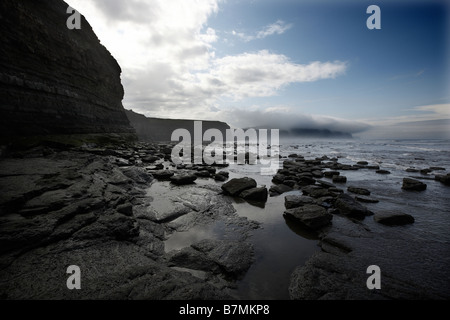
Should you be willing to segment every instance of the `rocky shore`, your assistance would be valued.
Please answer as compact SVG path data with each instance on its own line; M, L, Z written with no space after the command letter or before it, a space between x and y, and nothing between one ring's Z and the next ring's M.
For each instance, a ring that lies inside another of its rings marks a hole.
M236 299L232 290L252 265L256 255L251 238L253 230L260 228L260 224L238 215L227 195L258 202L266 202L269 192L265 186L259 187L252 178L229 179L226 168L203 165L176 166L170 163L171 146L164 144L134 143L111 147L84 147L64 150L41 146L24 151L3 151L0 163L0 185L3 191L0 197L0 295L2 299L182 299ZM301 227L318 234L321 251L312 256L305 265L297 266L291 277L289 289L290 299L447 299L450 295L448 284L448 248L437 241L425 243L412 238L398 237L396 228L414 223L414 216L396 211L371 212L364 204L378 202L368 189L351 185L351 181L344 180L345 170L380 170L368 164L343 165L328 157L306 160L301 155L291 155L273 178L273 185L269 188L271 196L279 196L283 193L297 190L301 193L285 195L285 218ZM165 251L165 243L174 233L217 223L224 225L221 239L207 238L175 250ZM382 269L382 290L368 290L366 268L376 264ZM82 278L82 290L67 290L67 268L70 264L80 266ZM420 181L405 177L404 190L425 190ZM381 227L373 230L367 219L371 219Z
M163 180L177 172L177 176L192 176L194 172L215 171L212 167L180 169L165 166L170 146L139 143L108 148L87 147L59 150L48 147L37 147L32 150L3 152L0 162L0 184L2 191L0 202L0 298L5 299L231 299L227 291L251 265L253 257L253 247L247 240L251 231L259 225L238 216L229 200L221 194L221 188L212 184L199 185L193 184L165 183L164 190L148 192L158 177ZM178 252L165 252L164 242L175 231L223 220L229 241L206 240ZM71 265L80 266L82 290L68 290L66 269ZM171 172L168 176L160 175L165 171ZM198 270L204 271L199 278Z
M398 236L401 227L415 222L413 215L395 210L388 210L373 212L366 207L364 203L376 203L380 201L371 196L371 191L361 187L352 186L344 174L350 170L372 170L374 175L391 173L363 160L353 165L340 164L336 158L323 157L306 161L301 155L291 154L272 181L276 184L270 189L277 192L295 190L300 190L302 195L289 195L285 197L286 217L319 233L321 251L312 256L305 265L299 267L293 272L289 289L291 299L328 299L337 300L362 299L449 299L450 289L448 285L450 260L449 255L449 246L438 241L422 241L407 233ZM367 268L373 264L381 268L382 286L381 290L369 290L366 284L368 277ZM421 192L427 189L427 184L417 180L423 177L405 177L401 188L407 192ZM450 176L435 173L435 177L426 177L441 182L443 189L448 185L446 179ZM422 175L444 170L446 168L431 168L426 171L422 170ZM375 223L369 223L368 219L373 219ZM410 174L411 169L405 172Z

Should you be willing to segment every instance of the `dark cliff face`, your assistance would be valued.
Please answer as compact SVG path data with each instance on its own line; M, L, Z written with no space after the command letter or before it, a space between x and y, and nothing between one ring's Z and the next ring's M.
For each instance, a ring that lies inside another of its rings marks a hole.
M70 16L67 12L68 4L60 0L1 0L0 5L0 37L1 41L0 52L0 133L3 137L25 135L108 133L131 133L135 131L130 125L122 105L124 92L120 79L121 70L117 62L100 42L87 21L81 17L81 30L69 30L65 23Z
M172 132L178 129L186 129L190 132L192 140L194 137L194 120L181 120L171 119L149 118L130 110L126 110L126 114L135 130L140 140L147 141L155 141L166 142L171 141ZM203 135L207 129L217 129L221 131L224 137L226 137L226 130L230 129L229 125L223 122L217 121L202 121L202 133Z

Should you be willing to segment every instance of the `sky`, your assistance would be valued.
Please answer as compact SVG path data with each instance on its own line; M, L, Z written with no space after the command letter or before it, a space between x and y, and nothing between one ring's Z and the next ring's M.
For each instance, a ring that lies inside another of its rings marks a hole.
M361 138L450 138L450 116L450 4L444 0L387 0L383 1L347 0L341 1L321 0L84 0L65 0L68 4L85 16L102 43L118 61L122 69L121 79L125 90L124 107L150 117L225 121L232 126L243 128L261 126L283 129L294 127L326 129L349 132ZM366 22L372 15L366 10L371 4L380 7L381 29L368 29Z

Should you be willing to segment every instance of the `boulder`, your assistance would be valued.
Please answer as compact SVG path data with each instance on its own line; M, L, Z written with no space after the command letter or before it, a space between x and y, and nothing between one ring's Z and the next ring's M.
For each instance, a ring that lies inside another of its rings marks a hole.
M450 185L450 174L446 174L448 175L436 175L435 178L436 181L440 181L442 183L446 185Z
M283 184L278 184L280 185L275 185L271 186L269 190L270 196L276 196L293 190L292 188L288 186Z
M350 186L347 189L349 192L361 195L365 195L368 196L372 193L369 190L362 188Z
M168 170L160 170L152 172L152 175L158 180L168 180L175 174L172 171Z
M237 196L243 191L249 189L258 187L257 186L257 184L255 180L251 178L246 177L244 178L239 178L233 179L226 183L222 185L221 189L225 192L223 193L233 196Z
M212 175L211 174L208 170L201 170L196 172L195 171L195 175L198 177L201 177L208 178Z
M354 199L349 195L345 193L338 196L335 202L335 206L340 212L342 214L349 217L359 219L364 219L364 217L372 214L367 208L363 206Z
M268 196L268 192L266 187L263 187L259 188L254 188L248 189L242 192L241 191L240 197L246 200L250 200L254 201L263 202L267 201Z
M379 174L390 174L391 172L387 170L379 169L381 170L377 170L376 173Z
M315 181L323 187L328 188L334 188L337 187L333 184L326 181L320 180Z
M325 171L324 174L325 177L332 178L335 176L339 176L340 174L340 172L336 171Z
M422 191L426 190L427 186L426 184L420 181L414 179L408 178L404 178L403 181L402 189L410 191Z
M193 174L182 174L178 175L175 175L171 177L170 176L170 180L173 184L178 185L185 185L194 183L197 179L197 176Z
M415 220L413 216L400 212L386 211L382 211L384 212L379 212L374 215L374 220L379 223L386 225L402 225L414 223Z
M289 195L285 197L285 207L286 209L290 209L299 207L303 206L307 204L312 204L314 203L314 199L312 197L300 195Z
M328 213L326 209L320 206L312 204L308 204L301 207L286 210L285 214L288 218L292 218L297 220L311 229L318 230L330 224L333 216L329 213Z
M333 184L334 183L345 183L347 182L347 178L344 176L340 176L340 175L338 176L336 175L332 177Z

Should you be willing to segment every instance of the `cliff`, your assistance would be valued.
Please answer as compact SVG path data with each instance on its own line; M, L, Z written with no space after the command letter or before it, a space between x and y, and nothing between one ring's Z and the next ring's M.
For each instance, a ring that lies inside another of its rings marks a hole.
M177 129L186 129L191 133L191 137L194 138L194 120L182 120L170 119L150 118L140 114L136 113L131 110L126 110L126 114L132 125L135 129L140 140L145 141L165 141L163 142L171 141L171 134ZM221 131L225 138L226 130L231 128L226 123L217 121L202 121L202 134L209 129L217 129Z
M2 43L0 47L0 132L1 138L21 136L116 133L124 134L135 133L125 114L122 102L124 91L120 79L121 69L117 62L100 42L85 18L81 16L81 30L69 30L65 23L70 16L67 12L68 4L61 0L1 0L0 5L0 37Z

